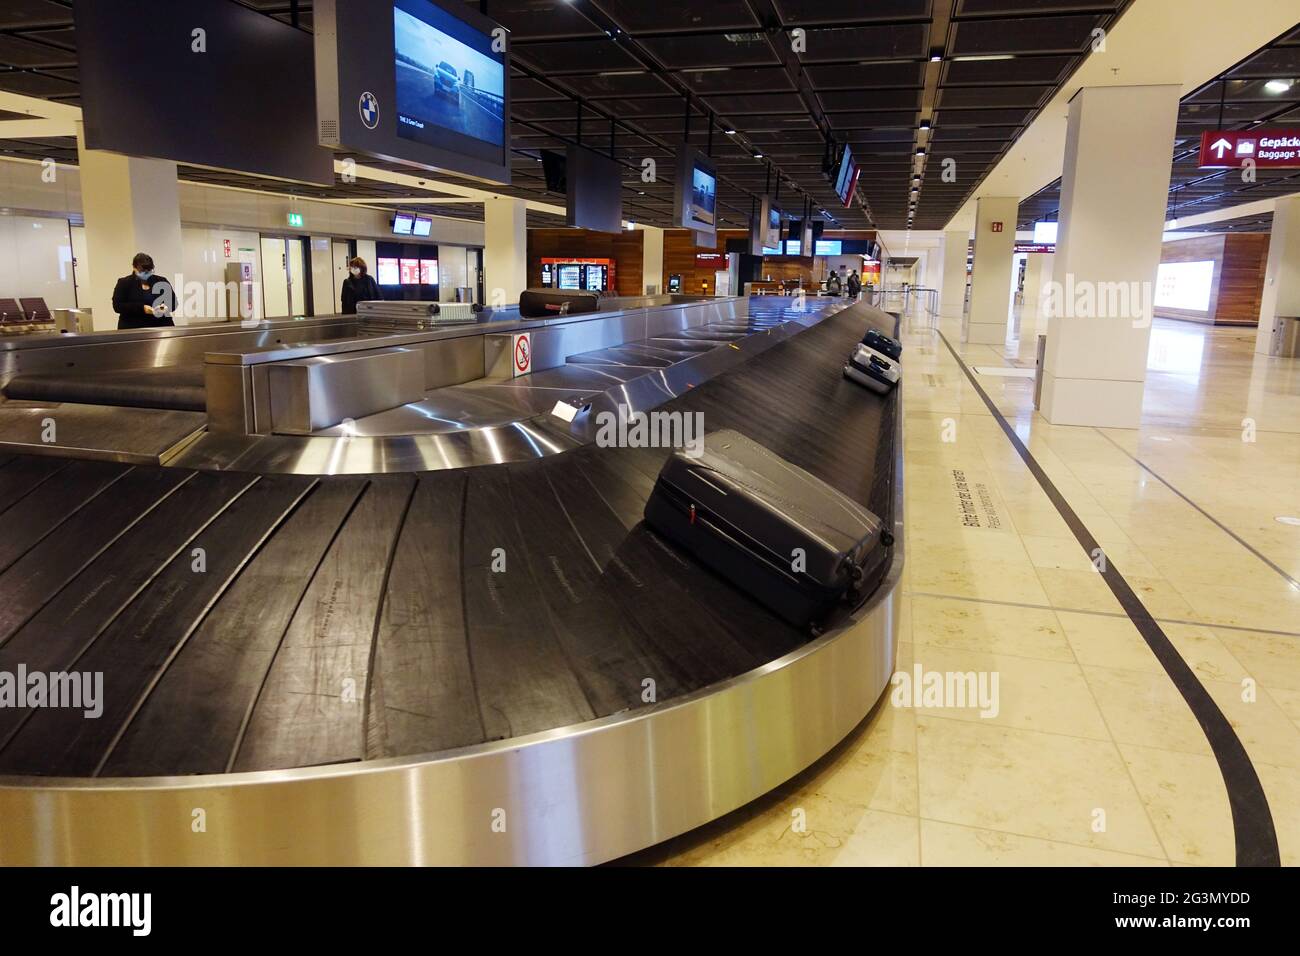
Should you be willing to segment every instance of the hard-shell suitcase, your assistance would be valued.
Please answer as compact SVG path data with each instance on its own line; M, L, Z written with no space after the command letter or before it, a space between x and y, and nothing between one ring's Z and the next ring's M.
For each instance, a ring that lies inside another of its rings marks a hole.
M878 353L864 345L858 345L850 356L849 360L844 367L843 373L845 377L879 394L888 394L897 384L900 378L899 366Z
M561 290L546 288L528 289L520 293L519 310L522 318L544 318L553 316L596 312L599 308L599 297L596 292L583 290Z
M701 562L793 624L815 628L841 599L859 597L878 581L893 541L877 516L821 480L736 431L726 430L706 434L703 453L695 459L678 450L664 465L644 511L647 525L693 554Z
M861 342L868 347L894 361L901 360L902 344L897 340L885 335L874 329L870 329L864 336Z

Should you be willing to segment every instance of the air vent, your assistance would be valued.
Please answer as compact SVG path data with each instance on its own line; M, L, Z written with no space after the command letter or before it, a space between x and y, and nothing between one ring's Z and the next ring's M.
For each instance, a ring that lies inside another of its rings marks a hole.
M331 145L339 145L339 133L338 122L335 120L321 120L319 123L319 140L322 144Z

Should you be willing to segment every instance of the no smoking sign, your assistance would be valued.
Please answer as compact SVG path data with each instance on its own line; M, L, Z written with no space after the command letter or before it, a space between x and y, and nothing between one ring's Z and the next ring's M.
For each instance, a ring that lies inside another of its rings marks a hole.
M513 335L513 372L515 377L531 373L532 352L531 347L531 333L526 332Z

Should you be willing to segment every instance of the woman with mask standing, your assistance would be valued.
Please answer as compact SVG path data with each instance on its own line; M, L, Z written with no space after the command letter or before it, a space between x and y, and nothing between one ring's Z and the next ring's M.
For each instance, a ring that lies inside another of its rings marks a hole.
M118 329L132 329L174 326L172 315L175 303L174 293L168 280L153 273L154 263L149 254L137 253L132 260L132 274L118 279L112 297L112 306L119 316Z
M366 263L361 257L355 257L349 261L349 276L344 280L341 294L342 314L357 314L357 303L383 299L378 284L369 274Z

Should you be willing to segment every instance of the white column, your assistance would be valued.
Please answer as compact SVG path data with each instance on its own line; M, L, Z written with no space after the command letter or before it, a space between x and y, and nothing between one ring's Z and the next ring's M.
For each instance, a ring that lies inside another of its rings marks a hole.
M651 294L652 287L655 294L661 294L665 292L663 276L663 264L664 232L662 228L639 225L643 240L642 272L643 280L643 292ZM743 290L733 290L732 294L737 295Z
M1051 423L1108 427L1139 427L1141 416L1155 284L1161 253L1180 85L1082 88L1070 102L1061 199L1061 213L1055 265L1051 311L1042 392L1042 413Z
M943 243L943 267L941 293L940 313L943 318L960 319L964 313L967 282L967 262L969 247L969 233L965 231L945 231Z
M174 281L183 264L177 167L174 162L132 157L85 147L82 124L76 123L83 213L85 218L87 270L79 275L79 285L85 294L81 304L91 307L94 330L115 329L119 320L112 307L112 293L117 279L130 273L133 256L142 251L154 259L156 273Z
M1260 319L1255 351L1260 354L1268 354L1276 316L1300 316L1300 194L1276 200L1266 272L1261 304Z
M1001 345L1006 340L1010 315L1011 271L1019 200L1015 197L980 197L977 201L977 218L971 288L971 304L965 339L968 343Z
M1054 255L1050 253L1032 253L1027 256L1026 271L1021 319L1021 342L1029 341L1032 336L1046 330L1046 319L1042 305L1043 297L1052 278L1053 263Z
M484 289L488 307L518 302L520 294L527 286L526 249L527 238L525 201L517 199L496 197L485 200Z

